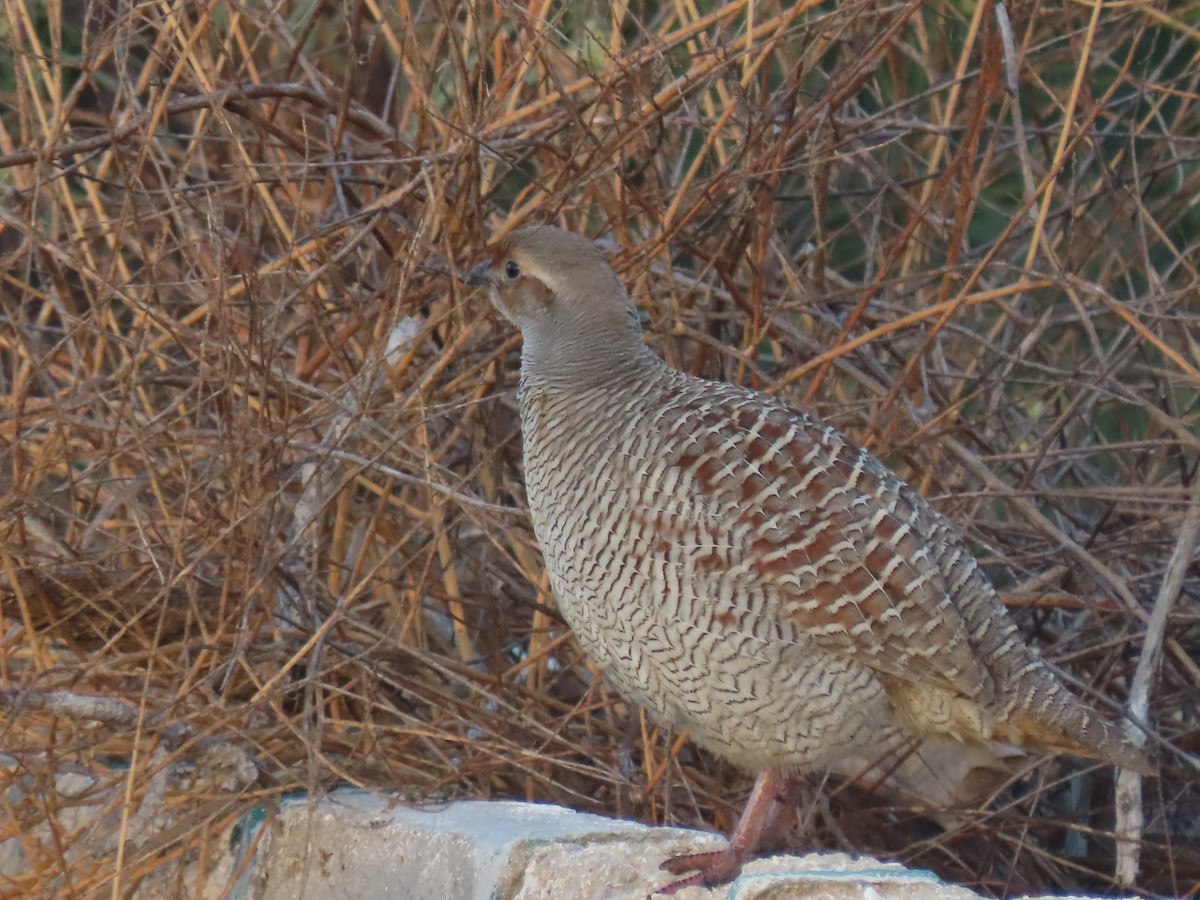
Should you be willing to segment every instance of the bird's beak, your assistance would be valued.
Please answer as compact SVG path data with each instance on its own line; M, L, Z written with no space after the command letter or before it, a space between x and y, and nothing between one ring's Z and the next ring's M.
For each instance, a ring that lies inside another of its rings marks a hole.
M485 261L470 270L462 280L468 286L475 286L491 284L490 265L490 261Z

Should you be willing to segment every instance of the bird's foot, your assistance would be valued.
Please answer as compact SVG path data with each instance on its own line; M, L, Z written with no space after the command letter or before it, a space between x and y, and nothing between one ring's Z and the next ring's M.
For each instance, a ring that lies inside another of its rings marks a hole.
M739 852L731 846L721 850L681 855L672 857L663 862L659 867L675 875L681 875L688 872L694 873L684 878L679 879L657 890L655 894L670 895L686 887L695 886L713 887L732 881L739 873L749 853Z
M732 881L740 872L744 863L753 853L764 830L769 830L787 792L788 780L776 772L766 771L760 775L727 847L722 850L680 855L669 858L660 867L678 876L689 871L695 873L668 884L654 893L672 894L686 887L699 886L713 887Z

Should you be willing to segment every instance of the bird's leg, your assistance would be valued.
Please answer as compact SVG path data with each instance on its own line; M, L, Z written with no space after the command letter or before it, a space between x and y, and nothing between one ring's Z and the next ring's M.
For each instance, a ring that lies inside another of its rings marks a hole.
M624 732L617 750L617 763L619 773L630 783L636 782L640 779L644 782L644 777L634 761L634 748L635 744L641 736L641 708L631 703L626 719Z
M798 829L802 840L812 826L801 821L798 807L807 805L806 799L811 789L811 783L808 779L794 778L783 779L776 797L777 803L768 816L767 822L762 832L757 848L759 852L777 851L785 847L791 834Z
M671 883L655 892L661 894L672 894L683 888L696 885L713 886L729 882L739 873L744 863L755 849L763 832L778 814L782 789L786 787L788 781L776 772L766 771L759 775L747 804L732 834L727 849L675 856L662 863L661 868L677 875L687 872L695 873Z

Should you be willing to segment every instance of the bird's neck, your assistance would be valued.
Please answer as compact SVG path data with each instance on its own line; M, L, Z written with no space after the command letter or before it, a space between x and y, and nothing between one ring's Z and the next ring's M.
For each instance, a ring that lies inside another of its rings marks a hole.
M568 335L557 334L553 341L538 340L538 335L527 330L522 351L521 376L522 385L529 389L554 390L584 390L606 384L624 382L644 382L659 374L666 366L637 335L628 333L609 336L601 334L582 334L574 339Z

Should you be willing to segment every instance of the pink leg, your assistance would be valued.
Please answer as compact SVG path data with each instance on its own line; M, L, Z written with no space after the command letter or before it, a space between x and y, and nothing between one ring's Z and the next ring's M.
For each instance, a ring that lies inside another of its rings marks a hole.
M778 774L768 771L759 775L751 795L726 848L722 850L675 856L665 861L660 867L676 875L693 871L692 875L673 882L655 892L661 894L672 894L685 887L696 885L713 886L729 882L739 873L744 863L754 851L765 828L779 810L774 809L787 780Z

